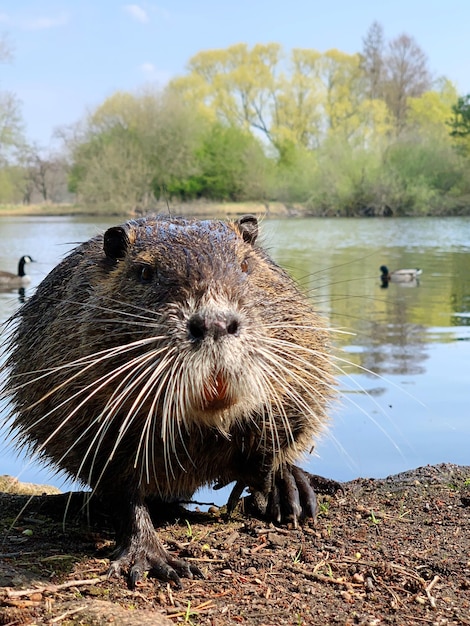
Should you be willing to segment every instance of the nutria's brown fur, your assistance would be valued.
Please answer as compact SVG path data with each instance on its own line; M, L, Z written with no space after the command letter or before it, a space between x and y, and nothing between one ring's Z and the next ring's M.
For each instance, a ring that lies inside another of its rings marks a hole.
M168 217L142 218L111 229L79 246L46 277L33 295L20 310L10 341L8 393L13 403L13 427L19 440L92 488L97 495L107 501L117 520L118 555L111 568L115 573L128 568L132 585L149 568L162 578L179 582L179 575L199 574L199 570L167 554L154 533L146 504L151 498L162 502L190 497L200 485L237 483L229 507L245 486L250 488L260 509L278 520L303 518L315 514L315 501L308 474L293 465L327 423L326 407L333 392L326 326L292 280L256 245L257 219L247 215L236 222L186 220Z

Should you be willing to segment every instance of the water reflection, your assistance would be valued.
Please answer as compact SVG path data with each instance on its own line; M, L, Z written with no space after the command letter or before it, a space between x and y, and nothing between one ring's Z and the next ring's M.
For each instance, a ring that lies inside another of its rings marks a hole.
M426 327L422 324L408 321L411 317L410 304L407 300L390 301L387 312L387 320L369 324L370 332L362 335L363 350L361 365L375 374L384 375L416 375L425 373L424 361L428 358Z
M352 477L358 474L380 476L411 467L451 459L455 462L468 463L468 455L463 444L470 434L465 401L470 377L456 365L470 358L469 334L470 288L469 258L470 244L470 219L445 220L387 220L385 229L383 220L322 221L276 225L278 239L272 236L272 248L277 259L291 271L328 315L332 327L345 332L334 333L335 341L351 365L339 362L344 372L338 381L343 397L339 407L334 413L331 435L317 447L321 460L310 461L311 470L330 473L336 477ZM420 267L422 275L407 288L405 284L393 283L383 290L378 268L385 258L391 267ZM394 436L399 452L381 431L382 427Z
M0 284L0 293L17 293L19 302L22 303L25 301L26 293L26 288L24 287L14 288L2 286Z
M412 279L405 282L398 283L399 287L402 288L414 288L419 287L419 279L415 278ZM384 289L388 288L390 284L392 281L387 277L382 275L381 278L381 288Z

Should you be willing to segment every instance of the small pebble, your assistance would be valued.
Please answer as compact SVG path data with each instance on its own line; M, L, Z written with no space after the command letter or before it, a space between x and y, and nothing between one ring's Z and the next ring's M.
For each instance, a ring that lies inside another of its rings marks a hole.
M349 603L353 603L354 601L350 593L346 591L341 591L340 593L343 598L345 602Z

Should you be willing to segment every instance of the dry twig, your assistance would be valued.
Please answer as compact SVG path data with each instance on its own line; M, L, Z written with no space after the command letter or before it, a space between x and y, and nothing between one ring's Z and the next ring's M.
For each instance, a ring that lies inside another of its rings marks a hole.
M7 598L15 598L40 593L55 593L60 590L78 586L94 585L107 579L108 575L103 575L95 578L79 580L73 580L57 585L51 584L23 590L14 590L10 588L5 588Z

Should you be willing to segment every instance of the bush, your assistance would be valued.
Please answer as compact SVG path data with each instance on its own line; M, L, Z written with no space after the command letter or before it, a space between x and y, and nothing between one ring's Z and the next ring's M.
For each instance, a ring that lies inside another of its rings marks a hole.
M203 197L211 199L236 201L249 199L254 200L265 198L266 188L265 181L270 164L259 142L250 134L232 126L226 126L217 122L209 127L200 147L196 152L195 157L198 173L181 179L174 178L167 188L168 194L186 200ZM154 192L158 192L158 181L155 182Z

